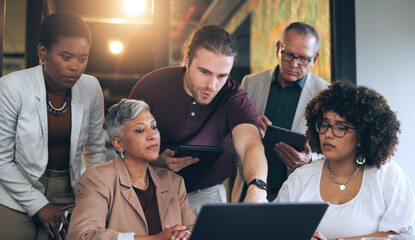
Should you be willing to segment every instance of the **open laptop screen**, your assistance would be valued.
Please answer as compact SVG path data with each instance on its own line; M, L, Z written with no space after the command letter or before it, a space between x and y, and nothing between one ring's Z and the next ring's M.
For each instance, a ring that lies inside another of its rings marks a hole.
M236 203L230 203L228 204L210 204L203 206L192 232L190 240L236 240L277 239L284 239L309 240L315 231L328 206L328 203L270 203L258 204Z

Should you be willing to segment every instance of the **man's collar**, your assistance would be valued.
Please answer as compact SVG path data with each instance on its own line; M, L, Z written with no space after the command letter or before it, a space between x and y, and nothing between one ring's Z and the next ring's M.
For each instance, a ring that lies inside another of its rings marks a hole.
M277 77L280 70L279 69L279 65L277 65L275 69L274 74L272 78L272 82L275 82L280 83L277 81ZM305 81L306 78L308 74L306 75L302 78L296 81L296 84L302 89L304 85Z

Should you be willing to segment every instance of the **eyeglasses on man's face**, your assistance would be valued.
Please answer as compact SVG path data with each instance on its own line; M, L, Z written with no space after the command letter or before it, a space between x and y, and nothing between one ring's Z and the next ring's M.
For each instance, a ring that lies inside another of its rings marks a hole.
M324 121L317 121L316 124L316 131L320 134L324 134L329 130L327 129L331 128L332 132L335 137L341 138L346 135L348 129L354 129L356 128L350 127L340 123L336 123L332 125L331 125Z
M316 54L314 54L311 58L307 58L302 56L298 56L298 57L295 56L291 53L285 51L284 48L285 48L284 45L281 44L281 56L282 60L289 62L290 62L294 59L296 60L297 64L303 66L307 66L314 58Z

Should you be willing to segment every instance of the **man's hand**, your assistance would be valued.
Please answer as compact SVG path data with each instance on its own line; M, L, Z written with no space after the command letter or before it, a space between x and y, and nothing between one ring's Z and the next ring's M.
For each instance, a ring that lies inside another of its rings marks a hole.
M309 145L308 139L304 145L304 150L301 152L299 152L289 145L283 142L280 142L275 145L274 149L276 153L281 160L287 167L292 168L296 168L309 163L311 162L311 149Z
M50 237L60 240L62 239L67 240L68 238L66 232L67 231L63 231L59 232L59 227L62 222L65 226L66 225L68 224L67 220L62 212L56 207L50 203L48 203L37 212L37 215L39 219L44 226L48 233Z
M268 203L267 196L267 191L263 189L261 189L257 186L252 184L249 186L248 187L246 196L244 200L245 203Z
M152 162L152 165L167 168L175 172L177 172L186 167L199 161L199 158L192 158L191 156L174 158L174 156L175 152L169 149L167 149L161 154L160 154L158 159L154 162Z
M259 129L260 135L262 139L266 136L265 135L267 128L268 125L272 125L272 122L264 115L259 117Z

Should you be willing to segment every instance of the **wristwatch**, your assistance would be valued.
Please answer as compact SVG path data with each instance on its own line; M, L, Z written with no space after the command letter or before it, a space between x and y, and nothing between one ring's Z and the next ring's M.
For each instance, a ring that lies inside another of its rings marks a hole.
M253 184L260 188L261 189L265 190L266 192L267 190L267 184L263 181L260 179L253 179L248 185L248 187Z

